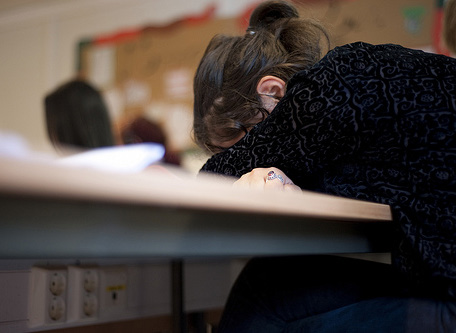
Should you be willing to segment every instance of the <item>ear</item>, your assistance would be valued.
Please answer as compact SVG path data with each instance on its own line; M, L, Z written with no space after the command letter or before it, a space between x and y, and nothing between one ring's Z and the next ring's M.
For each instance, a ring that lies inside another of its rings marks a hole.
M281 79L277 77L273 76L266 76L262 77L257 85L257 92L260 96L262 103L262 107L271 113L277 104L280 99L284 96L285 92L285 82Z
M277 99L279 99L283 97L285 93L285 86L286 86L285 82L281 79L275 76L265 76L263 77L262 77L257 85L257 93L261 95L268 95Z

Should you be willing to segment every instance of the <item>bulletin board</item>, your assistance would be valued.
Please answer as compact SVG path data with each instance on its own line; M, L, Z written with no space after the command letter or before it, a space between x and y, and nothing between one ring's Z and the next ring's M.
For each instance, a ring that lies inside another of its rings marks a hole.
M125 30L81 41L79 45L79 75L85 78L102 90L113 119L117 136L124 127L138 116L144 116L162 127L167 137L168 149L175 151L181 151L195 147L190 135L192 123L193 92L192 88L194 72L207 45L215 33L224 33L237 34L244 28L239 18L215 19L215 7L211 6L198 16L184 18L164 26L147 26L131 30Z
M207 8L198 16L186 17L163 26L145 26L130 30L120 30L104 36L96 36L80 41L78 51L78 72L102 90L109 107L118 134L122 127L137 116L144 116L159 124L165 131L170 149L176 151L195 149L191 136L193 101L193 76L200 59L210 39L217 33L234 34L242 34L246 30L249 15L255 6L246 7L236 17L226 18L217 18L217 7L214 5ZM414 48L428 48L433 46L435 22L436 0L295 0L302 15L320 20L327 26L333 39L333 46L358 41L374 43L395 43Z

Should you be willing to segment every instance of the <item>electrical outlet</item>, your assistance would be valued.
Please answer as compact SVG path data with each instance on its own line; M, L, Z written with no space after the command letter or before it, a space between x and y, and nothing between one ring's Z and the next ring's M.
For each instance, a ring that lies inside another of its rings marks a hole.
M68 321L73 322L83 320L93 320L98 317L99 291L99 286L98 267L94 266L68 266L68 298L69 302L68 307Z
M117 318L122 317L127 309L127 283L128 285L127 276L127 268L123 266L109 266L99 268L99 284L100 288L99 297L99 306L100 317L107 318Z
M64 319L65 315L66 307L65 301L60 297L56 296L52 296L49 302L48 310L50 319L55 322L58 322Z
M67 296L67 271L65 267L40 267L36 266L31 269L30 279L29 300L29 324L31 327L64 323L66 320Z
M85 293L83 300L82 312L85 317L88 318L96 318L96 317L98 313L98 296L92 293Z

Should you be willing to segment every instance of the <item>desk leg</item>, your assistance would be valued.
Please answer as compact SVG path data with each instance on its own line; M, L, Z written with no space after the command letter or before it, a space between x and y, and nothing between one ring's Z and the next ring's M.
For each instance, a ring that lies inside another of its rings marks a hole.
M172 316L173 333L186 333L186 318L184 312L184 295L183 264L183 260L174 260L171 262L172 284Z

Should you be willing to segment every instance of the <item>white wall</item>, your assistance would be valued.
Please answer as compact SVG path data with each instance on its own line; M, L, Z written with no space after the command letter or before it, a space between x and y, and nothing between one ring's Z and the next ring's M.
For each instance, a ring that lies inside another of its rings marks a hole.
M165 24L181 17L201 13L208 5L216 4L219 17L234 15L256 0L76 0L48 0L20 1L0 0L0 131L11 130L23 135L36 150L52 151L46 136L42 105L44 95L59 84L72 78L75 73L76 61L76 46L81 39L112 33L119 30L144 26Z
M13 131L23 136L35 150L54 152L46 137L43 110L43 96L61 83L72 78L75 73L76 63L76 46L80 40L125 29L151 25L165 24L181 17L200 13L210 5L216 4L218 17L233 16L255 0L14 0L0 0L0 132ZM33 262L15 261L6 263L0 258L0 324L0 332L17 332L27 325L27 288L29 269ZM188 283L198 286L198 277ZM227 293L229 286L223 286L223 293ZM223 305L223 298L218 305Z

